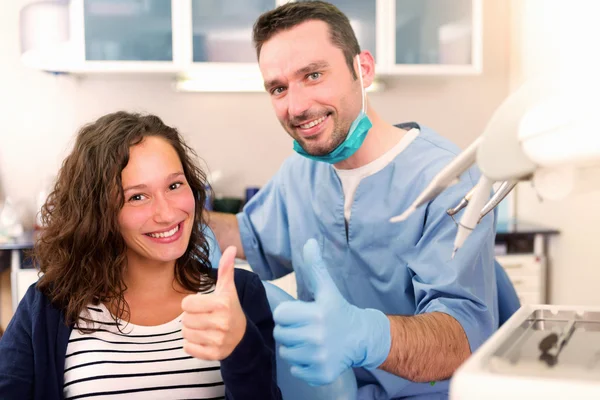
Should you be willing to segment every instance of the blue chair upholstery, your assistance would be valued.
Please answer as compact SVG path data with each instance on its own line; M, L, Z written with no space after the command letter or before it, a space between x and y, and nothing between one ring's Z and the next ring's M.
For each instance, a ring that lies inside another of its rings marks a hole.
M278 385L282 392L283 399L288 400L355 400L357 396L357 385L355 376L351 368L345 372L335 381L328 385L316 387L310 386L305 382L291 375L290 370L290 365L284 360L280 358L277 351L277 377ZM283 301L293 300L293 297L278 287L268 282L263 281L272 312Z
M499 309L499 327L510 318L520 307L520 301L512 283L503 267L495 260L495 268L497 283L498 309Z

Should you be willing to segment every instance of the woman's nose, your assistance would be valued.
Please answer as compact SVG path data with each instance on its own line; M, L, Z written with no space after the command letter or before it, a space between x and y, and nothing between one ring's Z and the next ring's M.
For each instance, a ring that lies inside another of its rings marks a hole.
M174 222L175 214L174 209L170 201L164 196L155 196L154 211L154 220L158 223L167 223Z

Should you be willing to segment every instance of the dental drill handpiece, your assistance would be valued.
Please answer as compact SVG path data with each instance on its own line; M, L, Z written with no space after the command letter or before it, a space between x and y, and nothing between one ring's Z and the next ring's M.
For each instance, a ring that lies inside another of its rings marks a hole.
M477 184L471 200L467 206L465 211L459 223L454 245L454 249L452 255L453 259L456 253L464 243L470 234L476 227L478 223L481 209L488 199L493 183L494 182L484 175L482 175Z
M501 185L492 196L491 198L485 205L481 211L481 214L478 223L504 199L514 188L517 184L519 180L510 180L502 183Z

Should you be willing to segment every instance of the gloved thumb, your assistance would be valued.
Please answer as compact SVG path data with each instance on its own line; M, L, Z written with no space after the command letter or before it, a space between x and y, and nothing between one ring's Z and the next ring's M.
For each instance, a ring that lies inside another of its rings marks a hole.
M316 299L318 298L332 289L337 290L327 269L327 266L321 255L321 251L317 242L313 237L305 243L303 250L303 259L304 263L303 268L303 274L307 279Z
M215 290L215 294L224 294L232 292L237 293L236 290L234 280L234 272L235 256L238 250L233 246L229 246L220 258L218 270L218 277Z

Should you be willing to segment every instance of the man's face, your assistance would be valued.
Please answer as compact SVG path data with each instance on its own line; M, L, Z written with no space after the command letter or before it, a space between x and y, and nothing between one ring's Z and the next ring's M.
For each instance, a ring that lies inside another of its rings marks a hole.
M276 115L285 130L311 155L327 155L344 141L351 125L361 109L361 85L359 79L354 79L344 57L342 50L332 44L327 23L312 19L289 30L279 32L263 44L258 61L267 91L270 95ZM355 61L355 70L358 76L358 70Z

